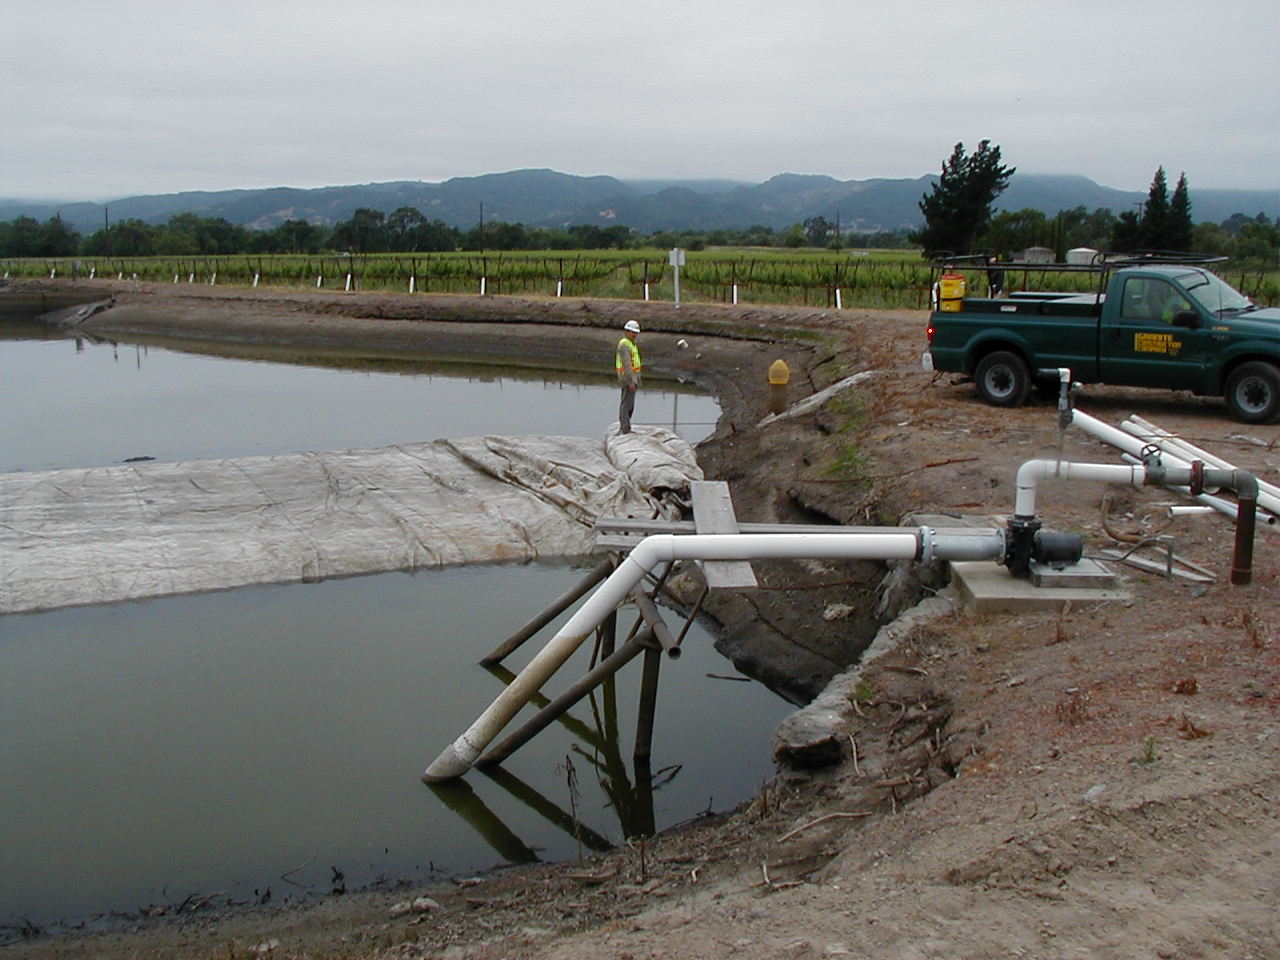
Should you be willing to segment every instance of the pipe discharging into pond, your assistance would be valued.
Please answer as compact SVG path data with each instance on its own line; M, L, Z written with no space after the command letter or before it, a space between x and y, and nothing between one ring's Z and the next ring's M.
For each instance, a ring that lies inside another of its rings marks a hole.
M656 535L643 539L479 717L429 765L421 778L430 784L463 776L513 717L597 627L629 596L642 579L661 564L689 560L711 561L785 559L960 560L1001 559L1006 548L1003 531L981 529L971 534L939 534L929 527L863 533Z

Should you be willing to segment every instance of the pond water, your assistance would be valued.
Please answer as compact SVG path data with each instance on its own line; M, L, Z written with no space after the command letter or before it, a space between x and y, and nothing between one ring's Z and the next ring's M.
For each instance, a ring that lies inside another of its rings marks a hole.
M640 666L637 660L608 688L527 744L501 768L433 789L419 782L420 771L499 693L503 680L475 662L584 573L567 563L463 568L241 590L0 618L0 941L23 926L210 897L217 903L297 898L394 879L464 874L507 862L572 857L588 849L740 802L770 776L769 735L790 706L755 683L711 678L735 673L695 624L679 661L664 660L650 781L637 777L630 764ZM356 447L487 433L602 434L616 415L616 390L609 375L459 364L428 357L272 354L273 361L196 354L185 345L44 338L43 327L0 323L0 472L100 465L138 456L175 460ZM649 383L640 397L637 421L666 424L694 442L711 432L718 411L713 399L683 385ZM587 669L585 649L547 689L551 694ZM544 643L554 625L507 661L515 670Z
M640 833L649 803L658 829L743 800L770 776L769 737L789 706L757 684L708 677L735 674L696 625L684 642L685 656L663 661L652 757L655 786L650 802L631 769L640 660L618 674L614 709L602 698L581 702L563 722L542 732L500 767L433 790L419 780L422 770L500 692L503 682L475 662L584 573L569 566L540 565L460 568L234 591L7 617L0 620L0 830L0 926L180 903L190 896L249 902L327 893L337 868L349 889L385 879L461 875L506 862L578 856L570 812L578 812L585 849ZM589 651L581 650L547 690L551 695L586 670ZM536 637L507 661L518 670L550 633Z
M601 437L617 416L618 392L605 356L601 371L570 371L443 360L426 354L365 355L333 350L307 352L258 348L251 353L223 346L223 356L206 353L216 347L176 341L97 342L84 338L44 339L44 325L2 322L0 336L0 473L104 465L139 456L169 461L371 447L448 437L537 434ZM712 433L719 411L715 399L691 385L650 378L639 396L634 422L666 426L694 444Z

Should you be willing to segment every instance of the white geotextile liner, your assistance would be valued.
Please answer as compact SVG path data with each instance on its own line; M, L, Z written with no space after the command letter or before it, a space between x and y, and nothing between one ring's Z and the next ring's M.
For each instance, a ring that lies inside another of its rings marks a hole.
M468 438L363 450L174 463L153 463L0 475L0 614L268 583L281 583L376 572L471 563L585 555L592 551L591 524L598 515L652 517L661 514L661 501L609 461L598 439L542 436ZM638 440L654 448L641 462L670 461L669 447L689 446L663 430ZM695 464L683 484L702 477Z

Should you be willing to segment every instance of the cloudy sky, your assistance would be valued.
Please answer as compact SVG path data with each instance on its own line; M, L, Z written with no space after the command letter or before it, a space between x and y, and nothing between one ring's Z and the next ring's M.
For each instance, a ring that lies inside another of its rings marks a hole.
M400 180L435 181L529 167L631 178L727 178L758 182L780 172L821 173L844 179L915 177L937 171L957 140L972 149L984 137L1001 146L1005 161L1028 173L1079 173L1111 187L1145 190L1159 164L1197 187L1280 188L1280 97L1275 84L1280 5L1276 0L1017 0L1006 2L939 0L745 0L711 3L694 0L452 0L213 0L7 0L3 7L4 54L0 61L0 197L103 200L138 194L286 185L302 187Z

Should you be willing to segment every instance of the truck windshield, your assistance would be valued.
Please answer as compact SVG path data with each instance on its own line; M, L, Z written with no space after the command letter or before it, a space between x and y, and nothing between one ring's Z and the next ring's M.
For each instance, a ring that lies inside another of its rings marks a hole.
M1176 278L1182 287L1204 308L1211 313L1219 314L1230 311L1238 311L1250 309L1253 305L1248 299L1214 274L1207 271L1197 270L1180 275Z

